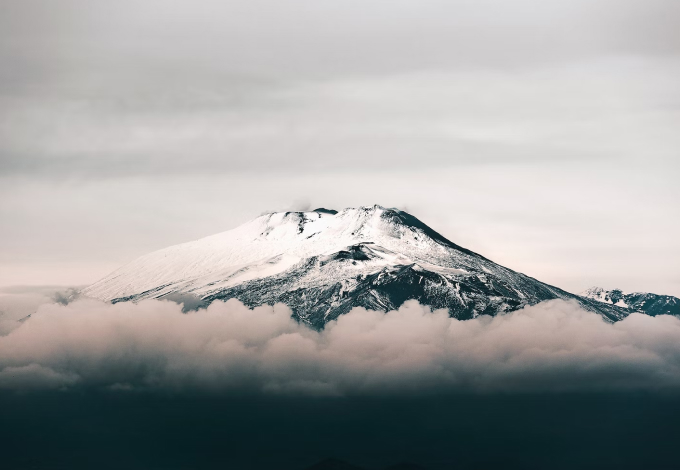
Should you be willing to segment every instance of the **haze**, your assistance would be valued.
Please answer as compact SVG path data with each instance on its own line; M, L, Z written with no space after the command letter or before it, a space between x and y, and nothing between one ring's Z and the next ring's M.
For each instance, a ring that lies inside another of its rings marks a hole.
M377 203L406 209L451 240L504 265L576 293L592 285L680 295L680 190L678 184L680 137L680 4L675 1L369 1L172 1L3 1L0 9L0 285L82 285L151 250L226 230L269 210L346 207Z

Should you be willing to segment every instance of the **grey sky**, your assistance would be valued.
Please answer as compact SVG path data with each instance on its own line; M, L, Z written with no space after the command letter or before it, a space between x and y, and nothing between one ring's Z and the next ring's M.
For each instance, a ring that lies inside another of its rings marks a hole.
M588 1L262 1L0 1L0 276L0 284L86 284L133 257L157 248L230 228L266 210L288 208L299 202L336 207L375 203L405 207L450 238L514 269L574 291L592 284L680 295L680 189L680 1Z

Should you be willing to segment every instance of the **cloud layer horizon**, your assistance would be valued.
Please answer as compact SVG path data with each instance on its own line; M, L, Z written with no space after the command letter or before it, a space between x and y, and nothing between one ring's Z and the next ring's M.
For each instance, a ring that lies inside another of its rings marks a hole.
M199 391L225 393L343 396L364 395L410 395L459 392L540 392L662 390L680 387L680 319L668 316L651 317L635 313L614 325L568 301L549 301L502 316L460 321L449 317L445 310L434 310L410 300L397 310L384 313L356 308L318 332L296 322L285 305L263 306L250 309L238 301L214 302L205 309L184 313L182 305L171 301L148 300L136 303L109 304L88 299L40 305L36 313L10 327L4 324L4 335L0 337L0 389L20 391L98 389L122 392L149 391Z

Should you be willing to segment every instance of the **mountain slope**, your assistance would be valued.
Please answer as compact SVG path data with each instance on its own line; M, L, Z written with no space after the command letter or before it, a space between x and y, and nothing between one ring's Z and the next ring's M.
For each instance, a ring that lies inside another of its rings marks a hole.
M614 321L627 316L628 309L571 294L499 265L448 240L411 215L399 210L373 206L346 209L339 212L323 209L306 212L285 212L266 214L232 230L191 242L174 246L142 256L82 291L84 295L112 302L186 294L197 296L208 302L217 299L237 298L251 306L284 302L292 308L298 319L318 328L356 306L381 310L398 308L405 300L414 299L436 308L448 308L452 316L463 320L483 314L495 315L551 299L575 300L584 307Z
M580 294L583 297L625 308L652 316L663 315L671 315L680 316L680 299L672 296L641 292L629 293L625 293L618 289L606 290L599 287L593 287Z

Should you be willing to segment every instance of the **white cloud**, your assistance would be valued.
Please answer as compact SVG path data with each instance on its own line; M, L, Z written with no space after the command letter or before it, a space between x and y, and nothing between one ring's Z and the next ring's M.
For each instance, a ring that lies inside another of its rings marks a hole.
M534 162L605 159L621 162L651 160L673 163L678 145L677 128L680 97L674 77L678 75L678 59L618 57L502 71L491 69L451 70L447 68L397 74L315 81L306 80L259 90L236 106L229 98L231 84L216 85L203 93L148 91L146 98L131 99L126 89L113 96L103 93L47 98L31 94L7 99L0 114L0 164L8 175L37 175L48 178L66 174L109 179L126 175L210 174L349 170L361 164L362 169L433 167L527 161ZM163 108L137 105L146 99L164 102Z
M229 392L342 395L433 393L451 391L538 391L659 389L680 387L680 318L635 315L615 324L606 323L598 316L563 301L549 301L505 316L462 321L449 318L445 311L433 311L412 301L387 314L356 308L318 333L294 322L287 307L280 305L248 309L236 300L212 303L206 310L183 314L179 305L165 301L109 304L88 300L79 300L68 305L44 304L31 318L0 339L0 387L8 389L90 387L118 390L208 390Z

